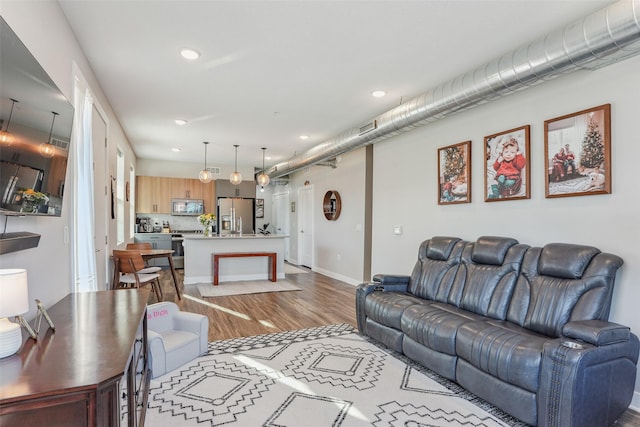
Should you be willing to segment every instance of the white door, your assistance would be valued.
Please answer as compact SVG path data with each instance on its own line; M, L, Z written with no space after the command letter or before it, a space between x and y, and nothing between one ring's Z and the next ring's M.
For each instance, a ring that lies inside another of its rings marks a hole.
M107 272L108 266L108 257L107 208L107 185L106 172L108 171L107 162L107 152L106 148L107 138L107 124L94 104L92 115L92 137L93 159L94 183L94 209L95 215L94 222L94 240L96 255L96 282L99 290L104 290L108 289L108 284L109 276Z
M289 192L283 192L281 193L272 194L272 218L274 234L279 234L290 235ZM284 257L285 261L290 261L290 238L284 238L285 250Z
M298 224L299 228L298 239L298 260L300 264L313 269L313 251L314 245L313 222L313 197L314 193L312 184L299 189L298 194Z

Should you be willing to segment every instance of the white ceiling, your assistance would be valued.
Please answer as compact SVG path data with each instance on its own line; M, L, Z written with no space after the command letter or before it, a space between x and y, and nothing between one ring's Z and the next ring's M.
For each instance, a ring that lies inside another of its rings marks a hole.
M234 144L239 144L239 163L260 167L262 160L260 147L267 147L267 166L279 163L343 131L357 126L438 84L607 5L612 1L567 0L435 1L260 1L166 0L162 1L58 0L138 158L203 162L204 152L202 141L210 141L208 160L210 166L234 164ZM191 47L203 53L199 61L187 62L178 55L181 47ZM375 88L388 91L385 98L373 98L370 94ZM189 123L178 127L172 120L181 118ZM306 142L298 138L303 134L311 136ZM174 146L183 150L177 154L171 151Z

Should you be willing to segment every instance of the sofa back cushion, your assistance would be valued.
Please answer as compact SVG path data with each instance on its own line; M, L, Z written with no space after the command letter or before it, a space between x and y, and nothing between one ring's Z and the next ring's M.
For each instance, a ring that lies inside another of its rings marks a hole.
M412 273L409 286L409 292L424 299L445 302L451 289L460 261L461 254L466 242L454 237L445 237L437 236L423 242L420 246L418 255L418 259Z
M482 236L475 242L467 244L462 254L460 267L447 302L469 311L492 318L502 320L506 319L509 303L518 277L525 252L529 248L527 245L519 244L517 240L510 238L490 236Z
M608 318L616 272L624 262L615 255L601 253L598 249L588 246L554 243L541 248L531 248L525 256L521 273L518 279L508 315L508 320L539 333L554 337L560 337L563 326L570 321L587 320L607 320Z

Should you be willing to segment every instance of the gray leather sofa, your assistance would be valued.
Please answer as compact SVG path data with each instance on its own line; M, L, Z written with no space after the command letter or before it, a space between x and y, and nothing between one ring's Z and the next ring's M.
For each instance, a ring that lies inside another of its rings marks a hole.
M616 272L623 263L619 257L601 252L594 247L557 243L549 244L541 248L532 248L511 238L485 236L472 243L451 237L434 237L420 244L418 260L410 276L392 275L375 275L372 282L359 285L356 294L356 310L359 331L460 385L527 424L554 427L608 426L618 419L630 403L633 395L640 343L628 327L607 322Z

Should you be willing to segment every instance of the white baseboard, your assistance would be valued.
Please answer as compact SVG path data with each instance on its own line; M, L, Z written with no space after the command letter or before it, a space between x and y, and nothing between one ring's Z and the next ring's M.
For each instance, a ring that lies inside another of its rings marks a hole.
M314 267L312 270L324 275L332 278L338 280L345 282L351 285L356 286L363 282L362 281L362 280L350 278L351 277L344 276L331 271L320 268Z
M640 412L640 391L635 391L629 408L637 412Z

